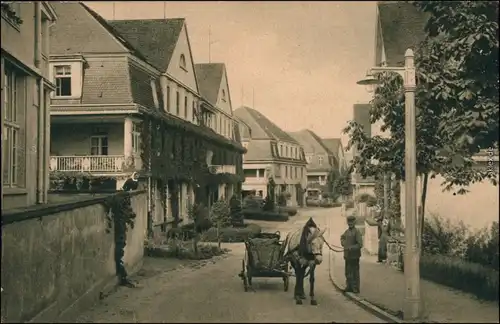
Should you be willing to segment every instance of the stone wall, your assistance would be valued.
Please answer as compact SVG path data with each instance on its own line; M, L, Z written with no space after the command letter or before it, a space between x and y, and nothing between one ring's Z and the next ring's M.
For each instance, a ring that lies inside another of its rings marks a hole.
M2 215L2 262L1 281L2 285L1 310L3 322L45 322L68 321L77 313L93 304L105 290L116 284L113 231L107 233L108 226L104 202L108 197L85 198L70 202L60 202L21 212ZM146 194L142 192L132 193L132 207L137 215L134 228L128 230L124 261L127 271L131 272L141 264L147 224L147 211Z

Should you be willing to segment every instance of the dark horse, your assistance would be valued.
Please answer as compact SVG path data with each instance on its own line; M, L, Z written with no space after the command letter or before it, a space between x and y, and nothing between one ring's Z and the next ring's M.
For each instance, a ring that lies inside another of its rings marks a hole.
M294 232L288 234L284 242L285 248L285 260L289 261L295 273L296 281L294 292L294 297L297 304L302 304L302 300L306 298L304 290L304 280L307 275L306 270L309 269L309 277L311 305L317 305L314 294L315 270L316 266L322 263L322 249L324 241L323 236L324 230L320 230L311 217L307 222L304 227Z

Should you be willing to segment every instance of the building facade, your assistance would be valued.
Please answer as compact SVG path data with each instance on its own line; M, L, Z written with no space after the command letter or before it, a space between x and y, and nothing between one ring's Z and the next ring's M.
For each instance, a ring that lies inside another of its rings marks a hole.
M1 4L1 66L2 138L2 209L20 208L49 202L47 194L49 186L48 172L49 168L50 133L50 94L55 88L49 76L48 60L49 54L49 27L56 22L56 15L51 5L46 1L38 2L10 2Z
M306 161L303 148L296 140L255 109L247 107L240 107L234 112L240 123L240 131L242 143L247 151L243 158L243 166L245 178L243 185L243 192L254 192L264 198L268 195L267 188L269 178L273 179L276 186L275 194L288 193L288 205L303 205L305 201L305 190L307 183Z
M300 144L304 150L307 165L306 169L307 173L307 186L306 191L307 197L319 197L322 193L331 192L333 188L329 188L329 178L338 164L333 154L325 145L319 136L318 136L311 130L306 129L296 132L289 132L289 135L293 137Z
M336 162L336 167L339 173L345 173L348 169L348 159L340 138L324 138L321 139L323 143L329 150L333 155L334 159L337 163Z
M149 193L150 228L188 220L188 208L197 200L207 204L219 187L219 182L237 181L237 174L244 150L237 141L216 133L204 122L215 118L216 110L200 95L185 19L107 21L82 3L56 3L55 9L66 17L52 32L51 72L57 88L53 96L51 163L52 172L83 172L96 177L111 177L117 180L117 190L133 172L139 172ZM215 169L211 165L224 166Z

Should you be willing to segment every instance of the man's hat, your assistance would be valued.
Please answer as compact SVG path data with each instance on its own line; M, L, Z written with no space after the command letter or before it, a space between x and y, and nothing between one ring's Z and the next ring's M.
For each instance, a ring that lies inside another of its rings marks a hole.
M353 222L356 221L356 217L352 215L351 215L347 217L347 221L349 222Z

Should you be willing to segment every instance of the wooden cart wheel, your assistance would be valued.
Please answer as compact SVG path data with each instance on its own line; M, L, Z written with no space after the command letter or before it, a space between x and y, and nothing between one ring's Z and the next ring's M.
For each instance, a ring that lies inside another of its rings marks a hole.
M283 277L284 286L284 290L286 293L289 289L289 276L285 276L286 277Z
M247 268L245 262L245 260L242 260L242 269L241 276L243 283L244 287L244 291L247 292L249 287L248 285Z

